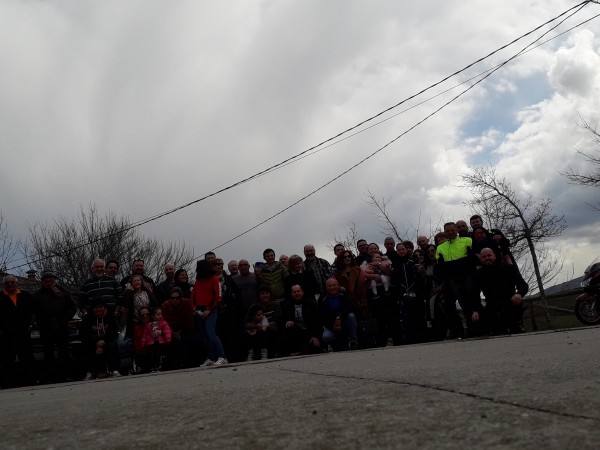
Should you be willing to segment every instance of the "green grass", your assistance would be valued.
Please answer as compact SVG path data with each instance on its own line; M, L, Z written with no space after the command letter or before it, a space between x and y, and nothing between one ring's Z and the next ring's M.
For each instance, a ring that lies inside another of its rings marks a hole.
M585 326L579 322L573 312L575 301L578 295L564 295L566 296L552 298L548 299L548 306L567 310L571 312L558 311L549 309L550 321L550 327L548 325L544 308L542 302L538 301L534 302L534 313L538 331L562 329L575 328ZM531 318L531 314L529 304L527 304L523 319L525 331L534 331Z

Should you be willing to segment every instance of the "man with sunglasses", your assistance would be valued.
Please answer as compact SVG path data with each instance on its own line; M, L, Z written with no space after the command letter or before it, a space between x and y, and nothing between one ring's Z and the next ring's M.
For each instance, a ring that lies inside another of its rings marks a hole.
M2 388L14 387L18 384L18 380L23 380L27 383L33 382L33 361L30 332L33 310L33 301L31 296L28 292L20 290L17 285L17 278L11 275L6 275L3 280L3 289L0 293L0 349L2 369L0 377L0 384ZM16 365L15 357L19 359L20 367Z

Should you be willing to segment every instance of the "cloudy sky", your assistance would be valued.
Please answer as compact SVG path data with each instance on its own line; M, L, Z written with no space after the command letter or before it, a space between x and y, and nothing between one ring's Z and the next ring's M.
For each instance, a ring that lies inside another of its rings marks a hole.
M217 191L311 147L426 88L577 4L573 1L424 0L419 2L330 0L276 1L13 1L0 2L0 146L4 163L0 168L1 208L13 236L25 237L28 223L50 221L59 215L73 218L80 206L95 203L99 210L126 214L133 220L140 220ZM275 214L330 180L335 182L254 231L216 250L222 258L260 260L263 248L273 247L277 254L301 253L304 243L315 243L318 255L331 260L332 235L354 221L361 237L382 243L384 235L366 199L367 192L389 200L388 210L401 229L414 239L417 227L427 234L442 221L468 218L470 193L459 186L458 175L472 165L493 163L523 196L552 197L556 214L565 214L569 230L549 247L563 255L567 269L559 281L580 273L600 252L600 215L585 204L597 200L598 191L569 185L558 172L583 165L575 150L591 149L590 136L578 125L581 116L593 124L600 122L600 17L578 27L518 58L345 176L338 175L405 132L466 88L458 84L505 61L547 30L548 26L381 117L390 120L290 165L142 227L142 233L168 240L183 240L200 255ZM600 5L591 3L543 39L548 39L600 13Z

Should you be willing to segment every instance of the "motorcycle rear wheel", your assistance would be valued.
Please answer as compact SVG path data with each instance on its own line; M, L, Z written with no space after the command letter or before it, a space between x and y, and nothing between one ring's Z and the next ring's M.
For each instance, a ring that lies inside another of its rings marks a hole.
M600 324L600 306L598 296L589 294L582 294L577 298L574 311L576 316L579 321L586 325L596 325Z

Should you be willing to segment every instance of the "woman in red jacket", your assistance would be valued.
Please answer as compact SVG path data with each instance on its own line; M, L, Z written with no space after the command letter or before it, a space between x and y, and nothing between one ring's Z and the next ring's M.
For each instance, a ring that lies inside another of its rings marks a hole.
M195 284L191 294L191 302L196 315L196 326L203 339L207 357L206 361L201 365L204 366L227 364L227 360L220 340L216 333L217 313L217 308L221 298L219 277L214 274L212 265L209 260L202 260L197 262L197 275Z

